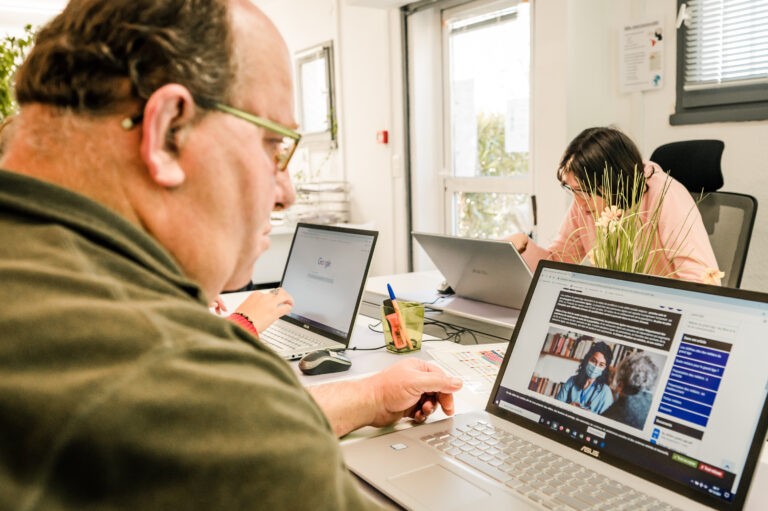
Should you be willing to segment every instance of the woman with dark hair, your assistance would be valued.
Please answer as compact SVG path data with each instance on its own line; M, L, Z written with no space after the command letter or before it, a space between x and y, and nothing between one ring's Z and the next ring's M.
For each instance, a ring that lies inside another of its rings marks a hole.
M658 216L657 229L651 246L655 256L648 273L686 280L720 284L720 278L717 263L698 209L687 189L652 162L643 162L640 152L632 140L618 129L604 127L584 129L568 146L561 159L557 175L562 187L573 195L573 201L557 236L546 249L533 242L522 232L506 238L512 242L533 270L542 259L581 263L595 245L596 237L595 219L608 207L613 206L623 210L633 203L639 202L640 221L647 225L656 206L663 196ZM645 179L645 186L633 190L632 184L641 181L641 172ZM604 183L611 187L610 191L604 188Z
M609 385L609 375L606 371L611 364L613 357L612 349L606 343L599 341L594 343L582 360L578 367L576 374L570 377L562 386L557 394L556 399L581 408L588 409L599 414L609 408L613 402L613 397Z

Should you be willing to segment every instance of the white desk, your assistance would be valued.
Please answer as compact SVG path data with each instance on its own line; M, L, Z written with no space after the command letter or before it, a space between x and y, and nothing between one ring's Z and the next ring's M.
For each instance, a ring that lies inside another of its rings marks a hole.
M440 341L430 341L431 336L425 335L421 350L416 352L400 354L391 353L384 348L384 333L371 331L368 325L377 325L377 330L381 329L378 320L359 315L357 319L350 348L345 353L352 361L352 367L348 371L323 375L304 375L298 368L298 362L290 362L291 366L298 375L301 382L306 386L316 385L327 382L357 379L377 372L405 358L412 357L418 358L428 361L434 360L430 352L439 350L454 349L456 345L450 342ZM488 398L488 393L478 393L470 389L464 389L455 396L456 408L457 412L462 412L483 409ZM352 348L374 348L379 346L383 349L372 351L357 351ZM438 420L446 417L441 411L429 420Z
M431 342L432 337L425 335L421 350L416 352L404 354L396 354L388 352L384 347L384 337L378 319L358 315L353 332L352 340L346 353L352 361L352 367L347 371L321 375L305 375L299 370L297 361L288 362L305 386L315 385L329 382L356 379L361 378L379 371L406 357L414 357L429 361L433 361L433 357L429 354L431 350L452 349L455 345L449 342ZM487 393L478 394L470 389L463 389L455 398L457 411L470 411L484 408L487 398ZM251 292L241 292L221 295L230 313L251 293ZM352 348L375 348L380 347L382 349L371 351L356 351ZM368 325L377 325L378 333L369 329ZM444 418L444 413L435 414L435 419Z
M348 350L347 352L353 363L350 370L340 373L310 376L304 375L299 371L297 362L288 362L297 374L305 387L333 381L341 381L361 378L385 368L405 357L416 357L426 360L433 359L429 352L433 350L453 349L454 344L446 342L428 342L422 345L422 351L406 354L393 354L384 349L373 351L362 351ZM762 511L768 508L768 453L764 446L751 491L744 509L748 511ZM383 334L371 331L367 325L376 324L378 320L358 315L350 347L371 348L385 345ZM480 394L469 388L465 388L454 395L456 413L463 413L484 409L488 397L487 393ZM375 428L364 428L345 437L345 441L354 441L362 437L374 435L391 430L392 428ZM224 296L224 300L230 311L234 311L238 305L249 293L232 293ZM430 422L446 417L441 411L429 418ZM393 428L411 427L409 421L403 421ZM371 487L365 487L370 491L374 491Z
M427 312L427 317L461 328L466 328L482 335L484 342L509 341L520 310L508 308L451 295L441 295L436 292L444 277L436 270L423 272L417 272L376 277L372 277L367 280L360 309L361 313L374 317L382 301L388 297L387 284L391 284L398 299L425 303L432 312Z

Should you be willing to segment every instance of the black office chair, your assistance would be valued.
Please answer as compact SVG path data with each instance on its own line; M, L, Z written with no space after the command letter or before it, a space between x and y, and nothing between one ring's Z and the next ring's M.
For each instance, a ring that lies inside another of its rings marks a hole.
M702 198L699 194L693 193L694 199L698 201L698 207L709 236L710 243L721 271L726 272L722 284L727 287L739 288L741 282L757 210L757 200L752 196L740 193L716 191L705 194Z
M721 158L724 148L724 143L719 140L689 140L665 144L657 148L652 154L650 160L660 165L663 170L668 173L693 193L699 194L719 190L724 184L721 166Z
M719 267L725 274L723 285L729 287L740 287L757 209L757 200L752 196L739 193L718 191L724 184L721 166L721 159L725 144L719 140L690 140L665 144L656 149L651 156L651 160L660 166L689 190L697 204Z

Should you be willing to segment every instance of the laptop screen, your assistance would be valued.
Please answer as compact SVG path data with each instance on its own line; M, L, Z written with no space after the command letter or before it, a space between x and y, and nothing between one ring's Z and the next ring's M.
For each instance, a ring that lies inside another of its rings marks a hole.
M295 303L291 313L283 318L319 330L338 338L346 340L352 327L372 256L377 235L376 231L369 231L336 227L305 224L299 223L297 228L280 285L293 296Z
M602 460L628 470L716 508L726 509L744 500L743 480L749 480L760 452L765 432L768 344L763 336L768 326L768 304L766 295L685 283L674 280L608 272L557 263L543 263L540 268L517 327L488 410Z

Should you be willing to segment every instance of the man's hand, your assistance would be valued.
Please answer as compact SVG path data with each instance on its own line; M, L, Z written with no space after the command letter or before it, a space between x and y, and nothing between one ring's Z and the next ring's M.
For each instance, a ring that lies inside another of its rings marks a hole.
M463 384L460 379L448 376L435 365L419 359L412 358L404 360L369 378L379 406L371 425L376 426L385 426L405 417L410 417L418 422L422 422L437 409L438 403L447 415L454 415L454 402L452 393L459 390Z
M235 312L239 312L245 315L252 321L258 332L262 332L283 315L288 314L292 309L294 302L293 298L288 292L281 288L277 288L265 293L256 291L250 294L240 305Z
M423 360L412 358L401 361L378 373L362 380L333 383L315 386L308 389L325 413L338 436L342 436L358 428L369 425L380 427L393 423L404 417L410 417L421 423L436 410L439 403L447 415L452 415L454 411L453 393L462 388L462 380L445 374L440 368Z

